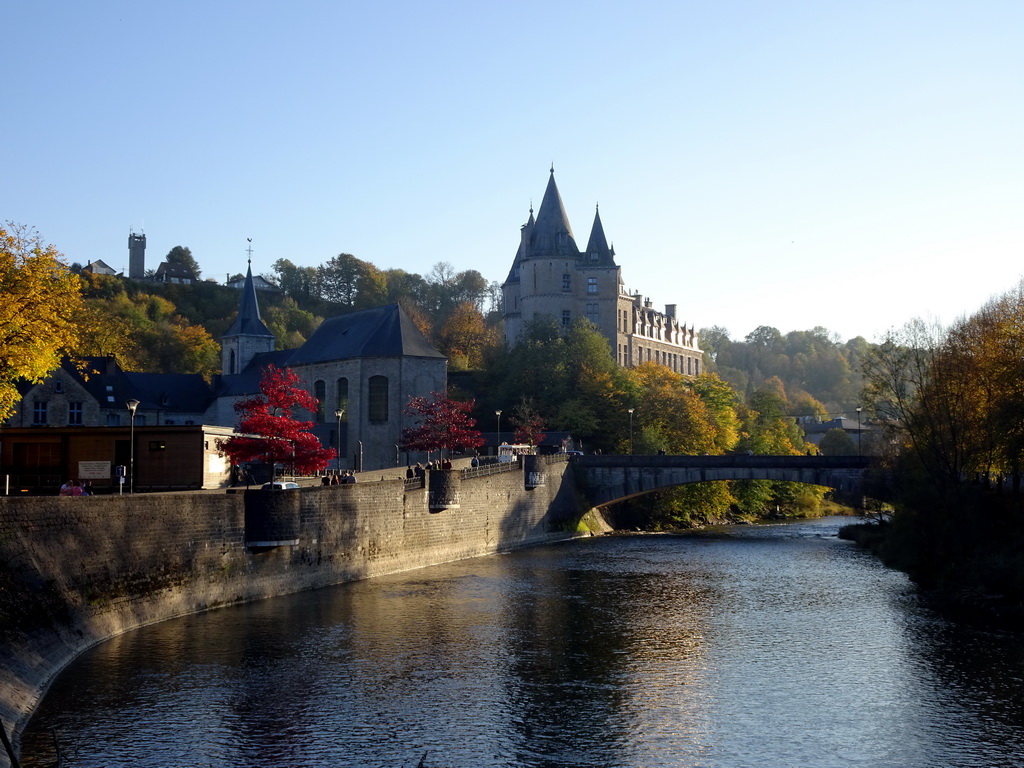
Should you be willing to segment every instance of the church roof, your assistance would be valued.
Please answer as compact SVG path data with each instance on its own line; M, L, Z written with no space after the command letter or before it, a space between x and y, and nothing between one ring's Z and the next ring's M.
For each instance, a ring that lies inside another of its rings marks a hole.
M442 354L433 348L401 307L396 303L326 319L302 346L292 352L286 363L292 366L363 357L411 357L444 358Z
M228 330L224 333L224 337L241 336L253 336L274 337L271 332L262 321L261 317L250 262L242 290L242 295L238 315Z

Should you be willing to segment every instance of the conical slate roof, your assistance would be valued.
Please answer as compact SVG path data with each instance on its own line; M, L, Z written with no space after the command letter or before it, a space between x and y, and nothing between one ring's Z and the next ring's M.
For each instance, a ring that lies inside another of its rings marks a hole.
M564 206L554 179L552 166L547 187L539 209L530 239L530 257L559 256L577 257L579 253Z
M607 242L600 217L599 210L596 210L595 217L586 251L588 258L592 258L592 254L598 254L597 264L604 266L614 266L613 253Z
M231 326L225 333L223 337L242 336L255 336L274 337L271 332L262 321L260 314L250 263L248 267L244 285L238 314Z

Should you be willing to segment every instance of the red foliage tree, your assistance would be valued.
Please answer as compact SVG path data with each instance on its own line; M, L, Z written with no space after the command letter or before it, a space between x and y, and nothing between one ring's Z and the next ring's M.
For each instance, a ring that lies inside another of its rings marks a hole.
M298 376L291 370L268 366L264 371L260 386L261 394L235 404L235 409L241 418L236 434L226 441L222 449L235 465L249 461L262 461L274 466L280 462L291 462L297 472L312 473L325 469L336 456L336 450L322 447L317 437L310 432L313 426L312 422L298 420L292 415L297 409L316 411L318 402L312 395L297 386Z
M475 429L476 421L469 415L474 406L474 401L458 401L451 399L446 393L434 392L429 395L411 398L405 412L411 416L418 417L416 427L403 429L402 446L404 450L422 451L446 450L451 454L454 450L474 448L483 445L484 441L479 431Z

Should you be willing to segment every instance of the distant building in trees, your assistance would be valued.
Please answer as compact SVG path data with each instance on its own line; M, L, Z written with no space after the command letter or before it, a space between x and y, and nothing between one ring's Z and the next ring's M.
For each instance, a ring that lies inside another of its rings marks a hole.
M101 260L96 260L83 267L83 271L103 275L114 276L118 274L116 270Z
M179 264L171 264L167 262L161 262L155 274L155 280L158 282L178 284L192 284L198 282L195 274L188 268Z
M618 364L627 368L649 361L660 363L679 373L697 375L702 370L702 354L695 328L677 320L676 305L667 305L664 312L653 309L650 301L639 294L626 292L613 248L609 246L597 211L586 248L581 251L577 245L555 182L553 168L536 219L531 206L529 220L521 229L520 243L510 271L502 287L503 313L506 342L512 344L522 338L528 322L548 316L566 330L580 317L592 321L607 339Z

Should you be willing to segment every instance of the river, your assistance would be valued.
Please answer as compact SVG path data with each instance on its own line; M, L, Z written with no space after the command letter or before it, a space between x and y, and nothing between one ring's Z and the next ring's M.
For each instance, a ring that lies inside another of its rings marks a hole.
M919 598L906 578L835 535L843 519L729 528L696 536L641 535L600 537L449 564L191 616L128 633L89 651L59 676L23 736L23 765L36 767L52 761L52 728L71 767L382 766L415 766L425 753L427 766L641 767L737 768L745 766L869 767L1018 766L1024 758L1024 647L1018 636L957 625L934 614Z

